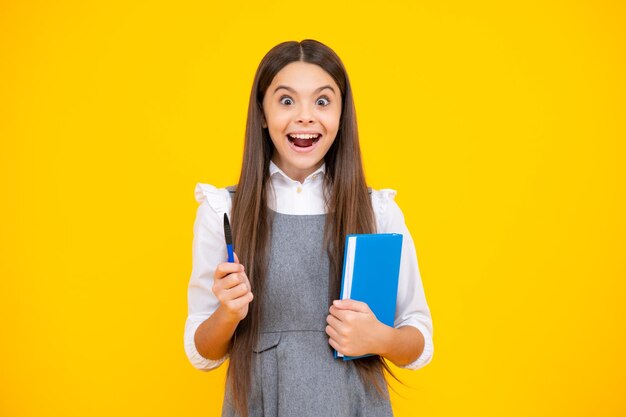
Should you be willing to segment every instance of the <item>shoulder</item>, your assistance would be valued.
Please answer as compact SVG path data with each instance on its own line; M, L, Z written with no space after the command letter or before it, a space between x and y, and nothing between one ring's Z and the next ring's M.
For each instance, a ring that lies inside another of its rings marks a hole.
M370 188L370 196L376 219L378 233L386 233L390 231L390 227L399 216L403 216L399 207L395 201L395 197L398 192L394 189L388 188L378 189Z
M226 187L217 187L213 185L204 183L197 183L195 187L194 194L196 200L205 210L210 209L217 214L230 213L232 202L230 194L234 190L234 186Z

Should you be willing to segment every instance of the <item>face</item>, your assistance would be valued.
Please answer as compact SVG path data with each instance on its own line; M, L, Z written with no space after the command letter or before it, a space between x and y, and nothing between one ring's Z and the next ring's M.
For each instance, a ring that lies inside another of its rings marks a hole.
M264 122L262 126L267 128L274 146L272 160L278 166L292 179L303 182L306 177L322 165L324 156L334 141L338 131L342 107L340 90L330 75L318 65L298 61L288 64L277 73L265 94L263 101Z

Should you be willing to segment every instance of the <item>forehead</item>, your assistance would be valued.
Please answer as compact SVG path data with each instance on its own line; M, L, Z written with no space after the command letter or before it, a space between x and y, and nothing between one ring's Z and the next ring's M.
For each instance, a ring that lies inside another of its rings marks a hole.
M281 69L273 79L268 92L273 92L274 88L279 85L286 85L294 89L299 92L311 92L324 85L331 85L338 92L338 88L332 77L322 68L315 64L300 62L292 62Z

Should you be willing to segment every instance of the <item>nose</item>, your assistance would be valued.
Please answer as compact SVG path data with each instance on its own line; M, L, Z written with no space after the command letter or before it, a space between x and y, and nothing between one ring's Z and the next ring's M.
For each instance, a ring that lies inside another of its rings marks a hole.
M306 124L308 123L312 123L315 121L312 113L309 107L305 105L301 107L300 111L297 117L297 122Z

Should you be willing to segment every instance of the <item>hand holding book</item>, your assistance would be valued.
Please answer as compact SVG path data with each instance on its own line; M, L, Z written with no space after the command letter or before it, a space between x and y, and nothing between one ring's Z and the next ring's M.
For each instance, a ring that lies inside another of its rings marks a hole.
M354 300L347 299L345 300L335 300L329 311L330 313L327 318L327 323L326 332L329 337L329 344L336 350L348 356L359 357L370 353L377 354L381 354L383 350L385 330L388 326L378 320L375 315L369 307L367 303Z
M348 360L380 353L388 329L394 326L403 234L389 233L387 234L353 234L346 236L342 281L341 300L336 300L329 310L330 314L327 318L328 325L326 331L329 336L329 343L335 350L334 357Z

